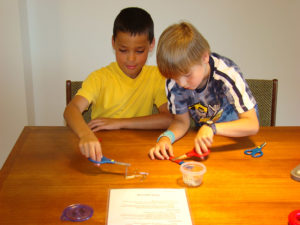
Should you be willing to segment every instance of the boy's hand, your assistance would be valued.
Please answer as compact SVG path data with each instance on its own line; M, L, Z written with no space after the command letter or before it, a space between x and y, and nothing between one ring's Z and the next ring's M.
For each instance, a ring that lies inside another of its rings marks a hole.
M172 145L169 138L167 137L162 137L156 145L156 146L151 149L150 148L149 155L152 160L153 160L156 158L163 160L164 159L169 159L169 156L174 156L173 154L173 150Z
M79 143L79 147L81 152L86 158L90 158L93 160L97 161L101 161L102 156L101 145L99 141L95 135L93 134L89 135L88 135L81 137Z
M206 125L203 125L199 130L196 136L195 141L195 149L198 154L202 154L202 152L207 152L209 147L211 147L212 146L214 134L212 128Z
M110 118L102 118L100 117L90 121L88 124L89 128L94 132L101 130L110 130L121 129L121 123L120 119Z

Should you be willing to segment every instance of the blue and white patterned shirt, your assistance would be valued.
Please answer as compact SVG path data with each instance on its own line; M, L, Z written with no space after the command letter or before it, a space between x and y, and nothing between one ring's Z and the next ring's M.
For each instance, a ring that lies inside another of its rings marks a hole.
M211 69L211 72L206 86L200 89L198 88L194 90L185 89L177 84L174 80L170 79L166 80L166 90L168 101L168 105L169 111L173 114L182 114L189 111L197 126L200 126L208 120L212 120L215 122L219 122L232 121L238 119L238 114L245 112L255 107L256 111L257 111L256 101L253 96L238 66L231 60L215 53L212 53L209 60L209 64Z

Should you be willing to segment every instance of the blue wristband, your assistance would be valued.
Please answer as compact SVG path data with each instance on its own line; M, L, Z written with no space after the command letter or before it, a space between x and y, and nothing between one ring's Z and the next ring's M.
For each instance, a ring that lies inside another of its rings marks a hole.
M173 132L169 130L168 130L164 132L158 137L157 142L163 137L168 137L170 140L172 145L175 141L175 136Z

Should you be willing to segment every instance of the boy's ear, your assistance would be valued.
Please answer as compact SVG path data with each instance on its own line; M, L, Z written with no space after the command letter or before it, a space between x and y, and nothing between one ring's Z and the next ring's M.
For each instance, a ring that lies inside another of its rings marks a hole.
M112 46L114 50L115 48L115 43L113 35L112 37Z
M206 65L209 61L209 53L207 51L203 54L202 59L202 63L206 63Z
M148 50L152 51L154 49L155 45L155 39L154 37L150 45L150 49Z

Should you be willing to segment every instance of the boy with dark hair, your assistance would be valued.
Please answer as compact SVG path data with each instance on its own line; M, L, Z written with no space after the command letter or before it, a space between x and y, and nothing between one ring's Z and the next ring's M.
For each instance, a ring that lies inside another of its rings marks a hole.
M116 57L116 61L90 74L87 79L83 82L82 87L65 109L64 116L67 123L80 139L79 142L79 147L82 154L96 161L100 161L102 156L101 145L93 132L101 130L120 129L163 129L168 127L171 121L171 116L167 109L167 101L164 89L165 80L159 72L156 66L149 66L145 65L149 53L154 48L155 44L153 22L151 16L143 9L133 7L123 9L115 19L113 31L112 44ZM91 103L92 107L91 121L86 124L81 114ZM152 115L153 105L157 106L159 113Z
M199 129L194 141L195 149L199 154L206 152L213 142L214 135L221 135L231 137L239 137L252 135L258 132L259 128L259 124L257 116L257 104L238 66L231 60L215 53L211 53L209 44L203 36L199 33L195 27L188 23L182 22L183 23L173 25L167 28L160 37L157 49L157 63L160 71L167 79L166 86L169 110L173 115L173 120L167 131L159 136L156 146L150 150L149 154L152 159L167 159L173 155L172 143L184 136L190 125L189 115L191 115Z

